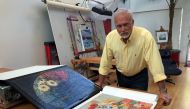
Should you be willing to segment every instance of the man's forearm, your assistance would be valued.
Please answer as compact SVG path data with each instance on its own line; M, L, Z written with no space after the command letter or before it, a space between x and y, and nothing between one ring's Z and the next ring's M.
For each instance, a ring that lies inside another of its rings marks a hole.
M167 93L167 89L165 85L165 80L161 81L160 81L157 83L159 88L160 93Z

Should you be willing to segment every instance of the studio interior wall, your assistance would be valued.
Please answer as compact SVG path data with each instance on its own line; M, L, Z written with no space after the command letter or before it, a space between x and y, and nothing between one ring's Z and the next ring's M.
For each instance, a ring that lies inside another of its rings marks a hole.
M187 48L188 40L188 35L190 32L190 16L189 11L190 13L190 6L189 8L190 2L189 0L179 0L176 7L175 12L173 26L173 40L172 38L173 44L173 49L179 49L180 51L180 63L184 64L186 62ZM150 30L153 35L155 36L155 31L158 30L162 25L164 28L164 29L168 30L169 26L169 12L165 4L163 8L156 7L158 8L156 10L152 10L152 9L149 5L149 11L147 7L146 7L140 11L139 10L135 12L134 13L135 25L142 26ZM161 2L159 1L151 1L154 2ZM181 32L180 34L180 30L181 28ZM166 1L164 0L164 1L162 0L164 2ZM133 7L135 7L134 6L130 6ZM143 0L146 1L148 0ZM135 2L134 0L133 2ZM130 4L132 5L132 3ZM156 40L156 37L155 38Z
M135 25L144 27L151 31L156 40L155 32L157 29L158 31L161 25L162 27L163 25L164 29L168 30L169 26L169 13L167 5L165 0L154 1L152 0L151 2L147 0L140 1L136 0L129 0L129 9L132 10L132 11L134 15ZM189 11L190 13L190 6L189 8L190 2L189 0L179 0L176 7L175 12L173 26L173 48L175 49L179 49L180 51L180 63L184 63L183 64L186 62L187 46L188 40L189 40L187 36L188 36L190 29L190 16ZM146 2L149 4L143 5L139 6L141 7L136 6L140 3L138 2ZM155 6L154 4L159 4ZM181 32L180 34L180 30L181 28Z
M160 10L150 11L134 13L135 25L144 27L148 29L152 34L154 36L155 40L157 39L156 36L156 31L160 29L160 25L161 26L166 30L168 30L169 24L169 19L168 15L169 11L165 9L164 10ZM182 10L180 7L179 9L175 9L175 14L173 28L174 32L173 30L173 49L179 49L179 45L178 40L179 42L178 38L180 34L179 35L180 31L181 15L181 10Z
M44 45L43 46L44 41L50 41L54 40L51 27L49 18L45 4L38 0L19 0L15 1L9 0L0 0L0 61L0 67L6 67L15 69L29 66L42 64L46 64L46 60L45 56ZM183 0L181 8L176 9L176 13L174 19L174 25L173 31L174 37L178 37L173 40L175 44L174 43L174 48L179 48L181 51L180 56L180 60L182 63L185 62L187 50L188 36L190 29L190 9L189 4L190 6L190 0ZM141 26L145 27L151 31L154 36L155 34L155 30L159 29L162 24L165 29L168 29L168 10L163 10L153 11L148 12L147 9L142 12L134 12L135 21L135 25ZM58 48L62 56L61 62L66 61L69 63L69 61L73 56L71 47L70 43L70 39L62 38L63 42L63 47ZM65 25L61 28L55 26L54 28L62 32L55 33L58 37L65 36L69 36L68 32L66 32L67 27L64 20L64 14L63 16L64 11L60 12L60 11L52 14L52 15L57 14L57 18L54 20L58 19L61 21L56 21L55 25ZM179 21L180 15L182 11L182 7L183 9L182 19L181 38L180 43L178 43L179 39L179 26L180 24L175 21ZM127 0L127 1L124 7L129 9L133 7L134 1L131 3L132 0ZM97 25L97 28L102 27L101 22ZM68 49L64 49L64 52L61 52L65 46ZM114 29L114 25L112 22L112 26ZM57 11L54 8L53 11ZM61 40L60 43L61 46Z
M190 34L190 0L183 0L182 4L183 8L182 24L181 32L180 47L181 52L180 53L180 61L184 63L186 62L187 48L188 42L190 39L188 38L188 34Z
M45 52L44 47L44 41L52 41L53 37L48 17L46 6L39 0L0 0L0 67L5 67L13 69L16 69L30 66L35 65L42 65L46 64Z

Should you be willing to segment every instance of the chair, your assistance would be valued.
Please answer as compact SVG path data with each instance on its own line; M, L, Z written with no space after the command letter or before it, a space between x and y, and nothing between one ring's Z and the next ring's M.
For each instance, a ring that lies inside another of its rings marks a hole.
M166 83L167 82L171 83L175 85L175 84L170 77L171 76L173 76L180 75L182 72L178 67L176 62L171 59L171 54L170 49L160 49L160 51L159 49L162 60L166 76L169 78L166 79Z

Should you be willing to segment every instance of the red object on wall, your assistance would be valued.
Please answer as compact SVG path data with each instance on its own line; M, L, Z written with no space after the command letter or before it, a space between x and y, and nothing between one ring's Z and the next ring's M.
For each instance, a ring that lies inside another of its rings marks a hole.
M57 53L56 47L54 42L44 42L45 50L46 55L47 65L59 65L60 64Z
M47 63L48 65L52 65L52 62L50 52L50 47L46 45L45 46L46 57Z
M105 33L107 35L111 30L111 19L107 19L103 21Z
M178 50L172 49L171 52L171 59L176 62L179 67L179 62L180 64L179 60L180 54L180 50Z

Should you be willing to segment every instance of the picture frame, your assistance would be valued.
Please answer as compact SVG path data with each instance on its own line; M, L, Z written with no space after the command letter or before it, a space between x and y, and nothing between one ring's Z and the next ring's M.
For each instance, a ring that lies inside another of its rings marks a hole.
M168 42L168 31L157 31L156 34L158 44L159 43L164 43Z
M79 30L80 39L81 41L82 51L91 50L89 49L94 49L95 47L95 42L93 38L93 32L91 27L86 25L80 25Z
M98 41L95 27L96 28L93 20L89 19L86 19L86 22L80 20L76 17L72 16L68 17L67 18L67 22L70 36L71 40L72 47L75 58L79 58L79 56L87 53L96 52L100 51L99 39Z

